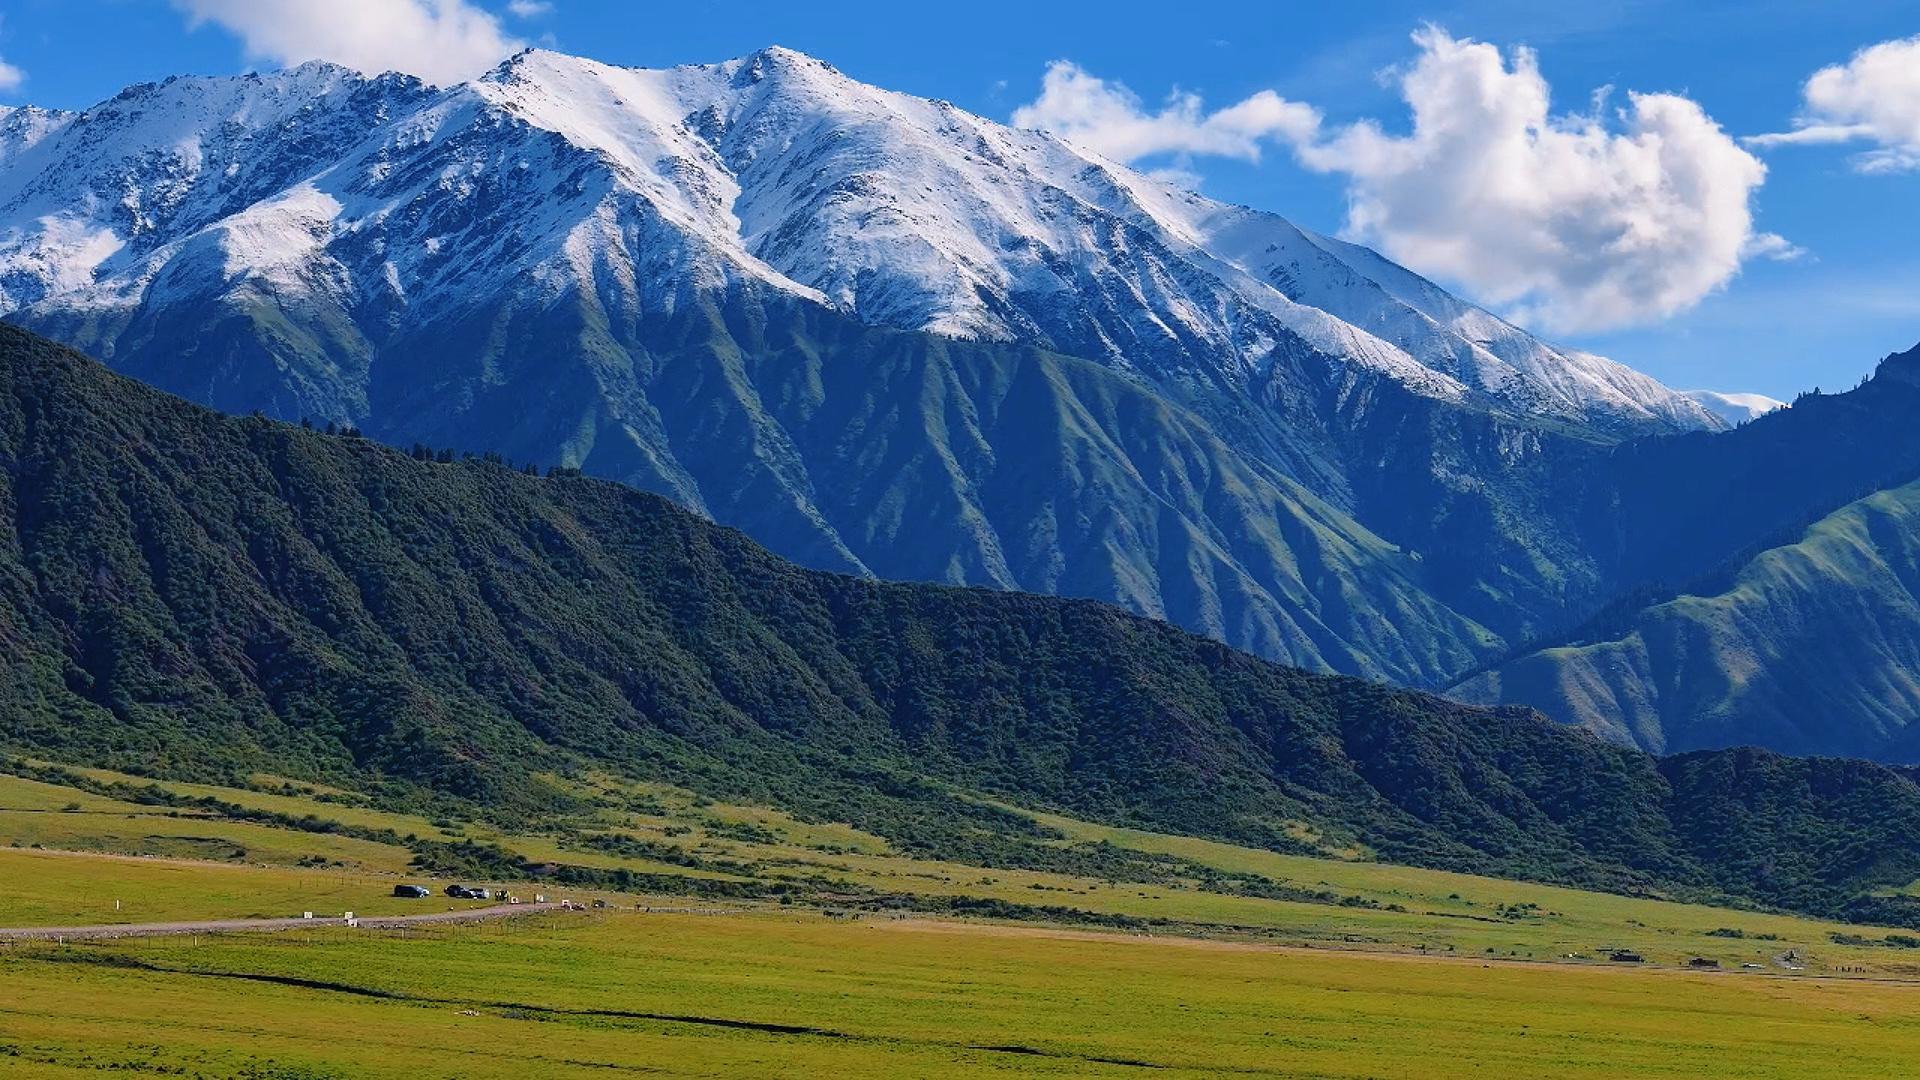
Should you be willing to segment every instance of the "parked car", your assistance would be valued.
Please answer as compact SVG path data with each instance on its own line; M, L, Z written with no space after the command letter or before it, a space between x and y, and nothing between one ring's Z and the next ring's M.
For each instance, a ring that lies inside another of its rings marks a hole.
M425 898L431 895L430 890L424 886L412 884L401 884L394 887L392 895L396 897L409 898Z
M455 898L468 898L471 892L463 885L454 884L446 887L444 891L445 895Z
M467 897L471 899L482 900L492 899L492 895L488 889L483 887L470 887L466 893Z

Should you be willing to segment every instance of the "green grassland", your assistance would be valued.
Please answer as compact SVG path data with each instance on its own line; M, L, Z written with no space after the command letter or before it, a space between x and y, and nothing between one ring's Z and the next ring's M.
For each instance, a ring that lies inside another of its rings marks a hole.
M20 946L0 954L0 1063L12 1077L68 1077L112 1071L276 1078L607 1075L840 1077L1062 1075L1418 1077L1492 1070L1527 1077L1675 1076L1899 1076L1920 1049L1920 988L1910 984L1621 970L1340 953L1032 928L770 912L709 916L617 912L391 932L331 928L297 934Z
M1901 932L1781 914L1625 896L1384 864L1285 855L1210 841L1101 826L1052 815L1031 815L1046 838L1034 846L1051 868L910 857L846 825L799 821L777 810L719 804L662 784L629 784L604 775L567 781L595 800L578 816L551 819L540 832L510 830L476 820L441 820L265 790L160 782L87 769L93 790L0 775L0 926L224 918L352 909L373 914L421 909L387 895L396 881L427 881L435 875L410 867L411 841L472 841L531 864L633 873L622 902L636 904L806 905L879 914L968 914L1170 935L1343 949L1603 964L1610 949L1634 950L1655 965L1682 966L1699 956L1736 971L1751 963L1766 971L1920 977L1920 948L1900 948ZM477 872L465 878L510 886L519 894L623 895L610 881ZM99 794L106 790L147 799L154 790L215 803L160 806ZM171 858L92 860L53 855L55 849ZM283 816L268 820L235 820L217 807L258 809ZM328 831L336 814L376 834L349 835Z
M1889 930L1364 862L1307 858L1034 814L1042 846L1082 872L913 858L856 829L606 776L550 778L581 795L585 809L532 830L384 810L347 794L257 777L254 788L179 784L92 770L57 781L0 775L0 927L48 926L355 912L375 915L475 905L391 898L395 881L441 882L406 865L422 846L473 841L528 861L644 873L639 891L591 890L520 877L491 883L609 901L610 910L388 932L316 926L294 932L0 945L0 1074L60 1078L105 1071L277 1078L600 1075L612 1069L672 1076L1134 1075L1423 1076L1493 1068L1530 1076L1886 1076L1920 1051L1920 951L1888 942ZM190 840L230 844L219 860L157 857ZM1646 965L1608 963L1607 948L1635 949ZM1694 956L1718 960L1720 971L1689 971ZM955 909L955 897L1000 906Z
M287 918L309 911L334 918L348 911L376 915L439 911L450 905L476 907L484 905L437 896L425 902L391 897L393 879L346 871L324 871L127 856L82 856L65 852L0 850L0 926L81 926L239 918Z

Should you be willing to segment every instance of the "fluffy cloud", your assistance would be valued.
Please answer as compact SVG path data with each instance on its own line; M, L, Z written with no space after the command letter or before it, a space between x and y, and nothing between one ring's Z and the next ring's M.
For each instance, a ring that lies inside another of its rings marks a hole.
M322 58L367 72L404 71L437 83L457 82L480 74L521 45L504 32L495 16L462 0L173 0L196 23L213 22L239 35L250 55L284 64Z
M1920 36L1885 42L1860 50L1847 63L1829 66L1815 73L1803 87L1804 108L1793 131L1751 137L1748 144L1761 147L1794 144L1837 143L1862 140L1878 143L1878 148L1859 155L1854 162L1862 171L1884 172L1920 169Z
M21 68L0 59L0 93L10 93L20 88L26 80L26 74Z
M553 9L553 4L547 0L510 0L506 9L513 15L519 18L528 19L544 16L551 13Z
M1450 280L1516 318L1562 332L1590 331L1653 321L1688 308L1733 278L1746 258L1794 258L1800 251L1778 236L1755 232L1749 202L1766 171L1692 100L1669 94L1628 94L1626 107L1607 113L1603 89L1587 114L1556 114L1533 52L1521 47L1505 58L1498 48L1428 27L1413 35L1419 58L1393 75L1413 116L1409 134L1390 134L1371 121L1324 129L1317 110L1266 91L1212 113L1193 95L1177 94L1159 111L1149 111L1132 92L1063 61L1049 67L1039 99L1013 113L1016 125L1045 127L1124 162L1173 153L1183 173L1196 155L1256 159L1265 142L1287 145L1306 168L1345 178L1349 203L1345 232L1420 271Z
M1286 100L1271 91L1262 91L1234 105L1208 113L1197 95L1175 92L1161 109L1150 112L1127 86L1097 77L1064 59L1050 64L1045 74L1040 97L1014 111L1012 121L1018 127L1047 129L1098 153L1125 162L1166 154L1220 156L1258 160L1263 142L1277 140L1290 143L1309 138L1317 128L1320 116L1313 108Z
M1519 318L1563 332L1590 331L1652 321L1689 308L1733 278L1745 257L1790 257L1798 252L1778 236L1755 233L1749 199L1765 178L1765 167L1724 132L1697 103L1677 95L1629 93L1626 107L1606 117L1602 90L1588 114L1552 114L1550 90L1530 49L1515 49L1508 61L1494 45L1455 39L1431 26L1413 36L1421 55L1397 78L1412 115L1411 133L1391 136L1369 121L1354 124L1297 149L1307 167L1346 176L1349 188L1348 232L1417 269L1459 282L1485 301L1503 306Z

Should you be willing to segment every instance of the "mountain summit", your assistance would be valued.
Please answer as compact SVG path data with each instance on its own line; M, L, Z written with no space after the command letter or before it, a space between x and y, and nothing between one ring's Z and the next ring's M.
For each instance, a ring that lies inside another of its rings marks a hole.
M1041 132L1013 130L941 103L865 86L818 60L777 47L721 64L638 71L535 49L449 89L315 63L275 73L142 84L79 114L17 108L0 115L0 315L81 348L159 387L228 411L345 422L389 442L495 450L516 459L578 467L664 493L807 564L841 571L1098 597L1306 666L1436 684L1557 623L1603 590L1598 567L1568 535L1567 490L1620 438L1725 426L1703 405L1609 360L1550 346L1368 250L1169 186Z
M480 79L439 92L393 74L370 80L319 62L264 76L177 79L132 89L81 115L19 110L0 120L0 312L86 309L104 321L132 320L175 286L201 286L215 300L264 289L289 302L404 308L413 321L481 298L611 288L640 311L668 308L688 290L751 283L831 306L866 323L973 339L1030 343L1156 377L1180 375L1241 386L1256 381L1284 349L1307 349L1326 362L1384 373L1418 392L1442 398L1485 398L1531 413L1607 423L1712 428L1720 422L1696 403L1614 362L1549 346L1366 250L1305 231L1277 216L1221 204L1109 162L1043 132L1013 130L948 105L866 86L801 53L772 47L727 63L660 70L625 69L543 50L523 51ZM338 419L370 420L351 385L301 403ZM477 246L504 258L465 258Z

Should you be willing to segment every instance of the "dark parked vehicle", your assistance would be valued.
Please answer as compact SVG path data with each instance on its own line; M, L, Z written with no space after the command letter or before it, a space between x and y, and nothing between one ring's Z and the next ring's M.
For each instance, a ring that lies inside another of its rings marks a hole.
M454 898L468 898L470 894L468 889L464 886L456 884L445 887L444 894Z
M425 898L431 895L430 890L425 886L410 884L401 884L394 887L392 895L396 897L411 898Z
M471 887L455 884L447 887L444 891L447 896L456 898L486 900L493 897L487 888L481 887Z

